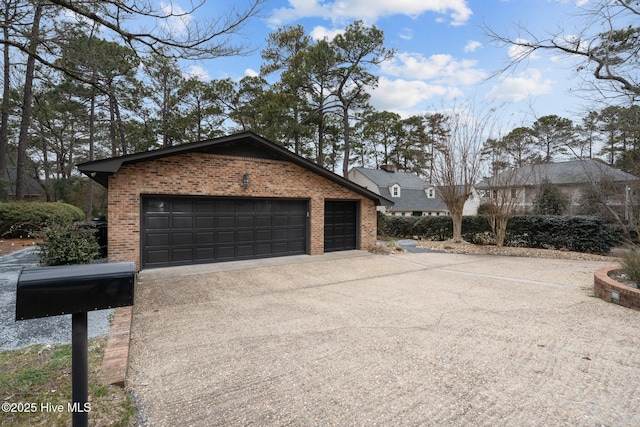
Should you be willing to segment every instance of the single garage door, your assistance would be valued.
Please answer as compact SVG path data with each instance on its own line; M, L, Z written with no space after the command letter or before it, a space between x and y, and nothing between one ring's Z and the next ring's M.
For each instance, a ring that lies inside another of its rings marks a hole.
M353 201L325 201L325 213L324 218L325 222L324 233L324 248L325 252L348 250L357 249L357 202Z
M142 196L142 230L141 242L143 268L149 268L290 255L307 253L307 200L202 198L159 196Z

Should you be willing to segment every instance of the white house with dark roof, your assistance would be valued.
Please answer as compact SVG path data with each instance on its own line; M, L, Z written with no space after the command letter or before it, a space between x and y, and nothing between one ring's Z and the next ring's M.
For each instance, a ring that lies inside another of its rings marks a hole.
M387 199L395 202L394 206L379 206L378 209L388 215L397 216L446 216L450 214L446 206L437 193L435 186L428 183L415 174L397 171L393 165L384 165L379 169L373 169L358 167L350 169L348 176L349 180ZM466 209L465 215L473 215L477 213L478 197L473 197L477 200L469 200L469 209Z

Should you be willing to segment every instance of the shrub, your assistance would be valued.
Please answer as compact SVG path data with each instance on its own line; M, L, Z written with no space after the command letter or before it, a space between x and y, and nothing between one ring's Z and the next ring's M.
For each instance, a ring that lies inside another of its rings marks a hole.
M514 216L509 220L505 242L506 246L517 246L521 247L566 249L571 251L607 254L617 241L609 228L601 219L594 217L568 216Z
M82 210L74 206L68 204L56 202L7 202L5 203L0 203L0 237L22 237L33 236L37 234L47 226L53 224L70 224L84 219L84 214Z
M596 217L560 216L513 216L507 224L507 235L505 241L506 246L520 247L565 249L573 251L595 253L607 253L617 241L609 226ZM386 217L384 221L384 234L394 238L409 238L416 236L423 239L444 240L452 238L452 219L447 216L433 216L429 217ZM479 244L487 244L494 243L489 222L485 216L463 216L462 230L464 239L469 242Z
M622 264L623 272L629 276L630 280L636 284L640 285L640 252L633 250L624 254L623 253L621 264Z
M77 223L75 224L53 224L43 229L39 236L44 240L40 245L40 264L47 266L78 264L84 264L89 263L98 257L100 249L95 233L95 229Z

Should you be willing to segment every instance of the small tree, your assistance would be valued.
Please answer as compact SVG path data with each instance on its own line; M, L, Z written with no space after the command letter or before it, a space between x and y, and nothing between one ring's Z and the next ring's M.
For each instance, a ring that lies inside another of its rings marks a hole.
M446 114L448 118L445 126L448 130L437 146L434 155L433 185L435 184L439 195L449 210L453 221L453 242L462 242L462 219L464 206L471 194L475 183L480 177L481 172L483 144L490 132L490 127L495 121L489 117L496 111L491 110L479 117L472 106L467 105L461 108L454 108Z
M503 247L506 235L507 224L509 220L516 212L518 204L522 201L524 186L531 174L532 167L524 167L522 168L510 168L489 180L490 192L490 201L487 206L485 215L487 216L498 247Z
M546 178L542 183L539 191L534 201L534 213L538 215L561 215L565 211L567 202L561 193L557 185L553 184Z

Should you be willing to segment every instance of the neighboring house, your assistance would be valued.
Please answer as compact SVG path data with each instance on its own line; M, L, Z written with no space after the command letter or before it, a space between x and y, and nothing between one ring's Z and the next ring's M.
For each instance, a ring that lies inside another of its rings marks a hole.
M350 180L370 190L386 199L394 201L393 206L382 206L378 209L387 215L396 216L444 216L449 215L449 211L437 193L435 186L429 184L415 174L397 171L394 165L382 165L380 169L373 169L357 167L350 170L348 176Z
M25 200L30 201L43 201L46 199L44 190L39 182L30 175L26 177L26 183ZM15 197L15 193L17 177L17 169L14 167L7 167L1 176L6 183L6 186L1 190L6 191L7 200L13 200Z
M542 184L546 181L557 186L567 202L567 213L571 215L579 213L581 200L585 189L596 184L605 184L610 186L607 196L609 197L608 203L621 206L630 201L629 185L638 183L638 177L614 168L600 161L592 159L585 159L563 162L534 164L503 172L494 177L482 181L476 187L482 194L484 200L488 201L496 197L497 191L506 191L518 200L516 204L518 212L528 212L532 210L534 201Z
M367 250L375 246L377 222L376 206L394 204L385 198L323 168L250 131L234 135L140 153L89 162L78 165L79 170L108 189L108 255L110 261L134 261L139 269L302 254L318 255L325 252L355 249Z

